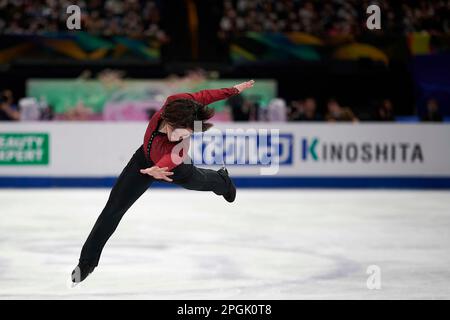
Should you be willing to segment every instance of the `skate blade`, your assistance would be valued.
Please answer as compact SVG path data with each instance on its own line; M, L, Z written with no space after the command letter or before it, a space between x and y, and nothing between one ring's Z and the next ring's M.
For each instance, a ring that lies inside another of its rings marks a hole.
M72 274L72 271L70 274L67 280L66 281L66 287L69 289L73 289L79 286L81 283L80 281L76 282L73 282L73 277L75 276L75 279L80 279L80 271L78 265L75 269L75 275Z

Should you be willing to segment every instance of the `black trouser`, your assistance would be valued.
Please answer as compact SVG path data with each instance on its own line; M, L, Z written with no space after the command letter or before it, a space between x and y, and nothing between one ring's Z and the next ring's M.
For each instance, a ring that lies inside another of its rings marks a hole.
M111 191L109 198L103 210L97 220L91 232L82 249L80 260L97 266L103 248L106 243L117 227L124 214L132 205L147 189L155 179L149 175L140 173L140 169L147 168L154 165L145 158L144 152L142 146L136 151L120 175ZM184 163L174 168L172 177L173 183L190 190L207 191L212 191L218 195L224 195L228 190L228 185L225 179L214 170L197 168L191 164L184 164Z

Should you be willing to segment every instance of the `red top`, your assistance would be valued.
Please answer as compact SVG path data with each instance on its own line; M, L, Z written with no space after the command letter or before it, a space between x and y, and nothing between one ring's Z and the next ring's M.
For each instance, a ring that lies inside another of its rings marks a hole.
M171 170L182 163L184 155L186 154L189 146L189 139L185 139L181 142L173 142L169 141L166 134L158 134L153 139L153 140L150 152L150 159L157 167L168 167L168 170ZM239 93L239 91L233 87L232 88L228 88L209 90L203 90L196 93L182 93L169 96L161 109L152 116L145 133L144 139L143 150L147 159L147 145L152 133L158 129L158 124L161 118L161 114L164 108L167 103L179 99L191 99L203 105L207 105L220 100L228 98ZM176 146L180 149L172 156L172 151ZM184 154L183 150L183 146L186 151Z

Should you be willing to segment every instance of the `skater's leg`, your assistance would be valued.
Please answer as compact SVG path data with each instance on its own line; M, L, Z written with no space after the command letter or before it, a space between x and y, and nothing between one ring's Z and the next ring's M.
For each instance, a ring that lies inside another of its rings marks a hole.
M204 191L211 191L218 195L226 195L230 190L231 179L226 175L222 174L215 170L199 168L191 164L181 164L173 170L174 175L171 178L173 179L173 183L177 184L189 190Z
M87 263L94 266L97 266L102 250L104 246L117 227L121 219L125 213L131 206L147 189L153 180L150 176L146 175L140 173L140 169L144 168L148 166L142 148L139 148L133 156L118 178L111 192L108 200L103 210L97 220L90 234L83 247L80 258L80 262Z

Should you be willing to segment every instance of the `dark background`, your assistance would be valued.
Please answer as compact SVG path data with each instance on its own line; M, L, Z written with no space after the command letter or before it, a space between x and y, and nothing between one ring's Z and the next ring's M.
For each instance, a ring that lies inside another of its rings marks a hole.
M158 1L161 11L161 25L171 40L161 46L161 60L157 62L131 60L111 61L105 60L92 62L48 59L18 59L7 65L0 65L0 87L12 89L16 97L25 96L25 81L30 78L73 78L79 76L86 69L92 70L93 75L107 68L124 70L127 78L163 78L175 73L181 75L190 69L202 68L208 71L212 70L220 72L220 78L240 78L247 79L272 78L278 81L278 94L288 101L309 96L315 96L319 103L319 110L323 112L327 98L334 97L343 105L350 105L361 119L365 119L375 103L386 98L392 99L396 115L413 115L417 113L417 103L424 103L426 96L417 85L427 68L424 62L420 68L415 68L412 57L408 53L407 38L394 33L385 35L381 38L371 37L370 31L361 39L368 43L376 43L381 46L389 47L390 61L388 65L367 59L355 61L344 61L325 59L319 62L279 61L239 65L230 61L229 48L230 40L225 41L218 38L217 33L223 12L223 0L195 1L199 24L197 45L192 45L192 35L189 29L187 1L171 1ZM449 66L449 58L443 58L445 63L442 68ZM0 36L2 44L8 40L6 36Z

